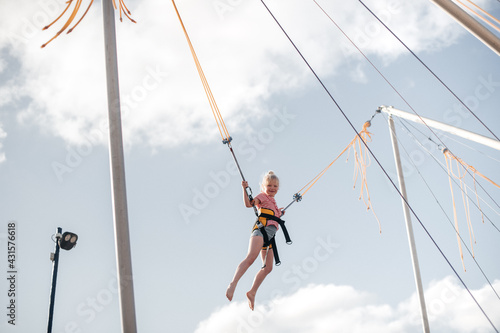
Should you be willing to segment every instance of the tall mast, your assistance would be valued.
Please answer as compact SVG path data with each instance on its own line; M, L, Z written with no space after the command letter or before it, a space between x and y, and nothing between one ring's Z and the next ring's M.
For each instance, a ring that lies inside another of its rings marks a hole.
M410 250L418 299L419 299L420 309L422 320L423 332L428 333L430 332L423 287L422 284L418 258L417 253L414 236L407 196L406 189L399 151L397 139L395 131L394 122L391 115L389 113L388 121L391 134L391 138L396 166L400 190L402 197L402 202Z
M111 176L113 212L116 252L117 274L122 327L122 333L137 333L135 310L130 242L129 233L126 189L122 132L119 88L117 58L114 8L112 0L102 0L103 11L105 54L107 85L109 128L109 141Z

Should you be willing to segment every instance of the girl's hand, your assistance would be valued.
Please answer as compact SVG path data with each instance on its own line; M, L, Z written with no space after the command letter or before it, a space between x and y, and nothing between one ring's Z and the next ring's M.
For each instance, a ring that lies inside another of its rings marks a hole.
M285 208L283 207L278 209L280 210L282 217L285 213L285 211L283 209Z
M242 181L242 186L243 188L247 188L248 186L248 182L246 181Z

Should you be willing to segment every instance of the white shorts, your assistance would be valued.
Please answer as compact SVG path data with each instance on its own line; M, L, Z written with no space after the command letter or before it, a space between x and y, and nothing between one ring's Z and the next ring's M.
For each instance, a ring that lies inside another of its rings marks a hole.
M274 225L270 225L263 228L265 230L269 240L273 238L277 231L277 229ZM252 231L251 237L256 236L264 237L263 236L261 229L262 231L262 228L259 228Z

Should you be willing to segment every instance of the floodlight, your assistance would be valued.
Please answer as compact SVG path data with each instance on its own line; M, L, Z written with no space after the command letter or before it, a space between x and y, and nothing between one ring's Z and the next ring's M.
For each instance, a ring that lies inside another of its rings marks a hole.
M75 246L79 236L74 233L70 232L64 232L62 236L59 240L59 244L61 248L65 250L69 250L73 248Z

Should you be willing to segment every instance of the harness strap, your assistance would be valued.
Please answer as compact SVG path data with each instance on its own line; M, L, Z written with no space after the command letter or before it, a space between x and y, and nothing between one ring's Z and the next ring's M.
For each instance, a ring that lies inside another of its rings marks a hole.
M275 238L274 236L271 240L271 248L273 249L273 253L275 261L275 265L278 266L281 264L281 261L280 261L278 252L275 240Z
M263 248L267 247L270 245L270 241L268 236L264 229L265 227L258 219L254 228L254 229L256 228L260 230L263 236L264 243L263 244Z
M266 231L265 230L264 231L265 227L262 223L256 222L256 226L261 232L263 236L264 241L263 245L262 250L266 250L266 255L265 258L263 268L266 266L266 261L268 252L267 252L269 249L273 249L273 254L276 266L279 266L281 263L279 256L275 239L274 235L270 240L269 238Z
M253 230L258 229L260 230L263 236L264 243L263 246L263 250L269 250L269 248L273 248L273 254L276 266L279 266L281 263L279 256L275 239L275 235L270 239L264 229L267 225L267 220L273 220L278 222L281 227L283 231L285 238L287 244L292 244L290 237L285 225L285 221L284 221L277 217L273 215L261 212L258 216L257 220L254 226ZM260 219L261 218L265 219L264 224ZM267 253L266 256L267 259Z
M258 216L260 217L264 217L264 218L273 220L278 222L283 231L285 238L287 244L292 244L292 242L286 227L285 225L285 221L273 215L268 214L264 213L262 213Z

